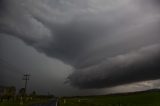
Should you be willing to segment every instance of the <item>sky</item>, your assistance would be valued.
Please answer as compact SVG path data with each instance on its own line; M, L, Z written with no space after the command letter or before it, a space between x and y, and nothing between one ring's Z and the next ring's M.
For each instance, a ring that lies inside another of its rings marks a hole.
M34 90L39 93L46 94L51 93L60 96L89 95L95 95L122 92L127 92L159 88L160 86L160 40L160 0L0 0L0 78L0 86L15 86L19 89L24 87L23 74L31 74L28 86L28 93Z

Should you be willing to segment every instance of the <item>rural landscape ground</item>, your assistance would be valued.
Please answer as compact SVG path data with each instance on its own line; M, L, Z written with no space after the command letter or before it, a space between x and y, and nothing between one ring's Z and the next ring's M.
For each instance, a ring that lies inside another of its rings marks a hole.
M47 99L36 99L28 101L23 101L23 102L18 100L14 101L6 101L0 102L0 106L30 106L40 104L47 104L49 100Z
M154 92L150 91L152 92L140 92L136 93L122 94L109 95L99 96L95 96L81 97L65 98L61 99L60 102L60 106L160 106L160 92L156 92L152 91Z
M0 102L0 106L160 106L160 91L150 90L152 91L148 91L138 92L130 93L112 94L108 95L90 96L86 96L68 97L58 97L58 99L56 98L50 98L46 99L42 98L36 98L32 100L25 101L24 100L22 105L21 101L6 101Z

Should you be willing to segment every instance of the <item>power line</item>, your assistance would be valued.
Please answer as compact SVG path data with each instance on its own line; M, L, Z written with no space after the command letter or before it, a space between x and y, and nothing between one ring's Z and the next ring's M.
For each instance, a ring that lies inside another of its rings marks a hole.
M24 74L24 76L23 80L25 80L25 85L24 90L25 88L25 95L27 91L27 86L29 79L30 75L28 74Z
M24 76L23 80L25 80L25 86L24 84L25 93L24 91L25 95L27 91L27 87L30 75L29 74L25 74L23 75L24 72L23 72L18 68L4 60L5 59L0 58L0 66L2 66L4 68L6 69L4 70L9 69L6 71L15 72Z

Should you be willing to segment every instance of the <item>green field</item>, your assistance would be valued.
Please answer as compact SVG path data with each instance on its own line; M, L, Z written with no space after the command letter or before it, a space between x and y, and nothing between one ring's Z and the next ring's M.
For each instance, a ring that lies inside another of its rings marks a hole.
M145 92L147 93L143 92L144 93L140 92L142 93L125 94L114 95L98 96L79 97L63 98L62 97L59 101L60 106L160 106L160 92Z
M33 100L28 101L24 102L23 101L23 105L22 102L18 101L8 101L0 102L0 106L29 106L33 104L46 103L50 100L46 99L42 99L44 100L40 99L35 99Z

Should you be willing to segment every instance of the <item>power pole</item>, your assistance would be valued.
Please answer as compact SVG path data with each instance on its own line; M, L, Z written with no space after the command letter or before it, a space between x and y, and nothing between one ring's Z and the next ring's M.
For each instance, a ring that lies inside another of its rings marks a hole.
M28 74L24 74L24 76L23 80L25 80L25 89L24 87L25 91L25 95L27 90L27 86L29 79L30 75Z

